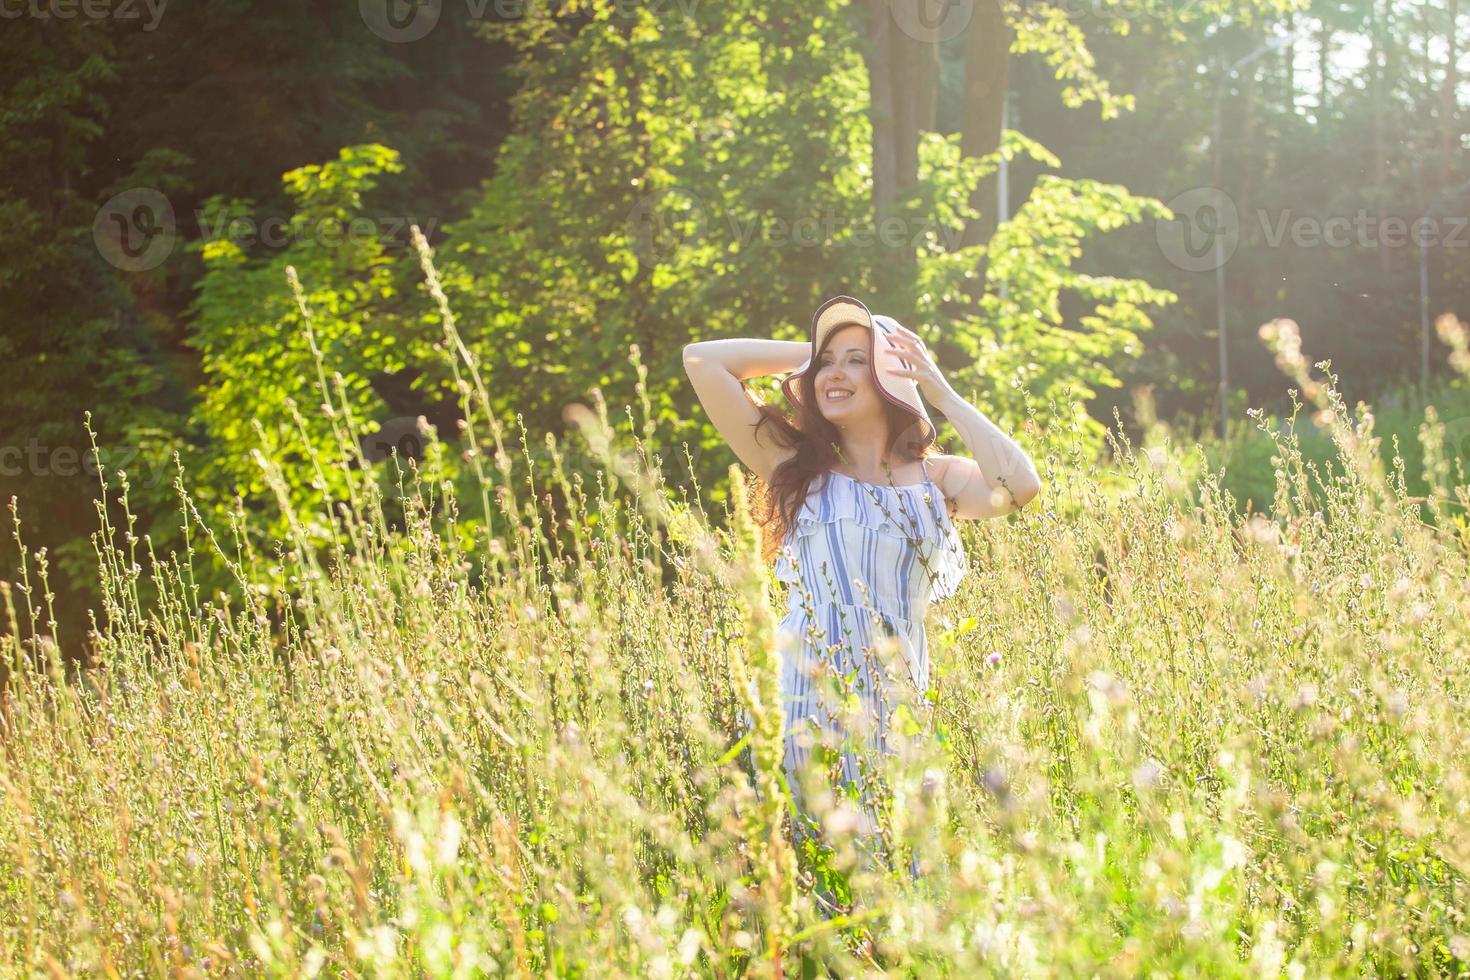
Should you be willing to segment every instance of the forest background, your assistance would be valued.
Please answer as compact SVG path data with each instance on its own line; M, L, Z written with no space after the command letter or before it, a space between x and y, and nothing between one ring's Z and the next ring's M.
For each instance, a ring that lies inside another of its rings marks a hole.
M334 445L319 386L326 379L365 430L364 463L390 474L392 450L465 489L478 456L461 435L467 397L410 237L417 225L435 250L445 293L500 421L526 439L516 463L538 487L552 463L542 437L568 433L564 406L599 395L631 435L623 408L646 398L655 424L643 436L676 478L721 502L730 456L697 407L678 360L684 343L721 336L804 337L809 312L827 295L854 293L922 333L955 385L1036 448L1079 442L1101 457L1114 412L1134 432L1156 414L1202 445L1243 508L1272 492L1271 444L1246 409L1286 414L1290 388L1256 331L1276 316L1296 319L1308 355L1330 360L1348 402L1372 400L1383 431L1412 430L1430 399L1449 426L1450 450L1470 455L1470 408L1428 323L1465 306L1470 238L1458 3L1397 0L1097 0L1093 2L617 2L248 3L8 0L0 43L7 69L0 95L0 493L14 504L28 547L47 549L67 649L81 642L96 569L98 470L126 472L128 508L109 498L113 523L164 553L182 546L179 485L217 527L236 518L267 554L284 520L252 451L286 462L292 506L324 516L347 490L341 473L288 467ZM306 324L286 278L295 269L314 319ZM324 546L334 534L325 517L309 528ZM0 563L12 566L17 542L4 540ZM431 431L451 451L428 454Z

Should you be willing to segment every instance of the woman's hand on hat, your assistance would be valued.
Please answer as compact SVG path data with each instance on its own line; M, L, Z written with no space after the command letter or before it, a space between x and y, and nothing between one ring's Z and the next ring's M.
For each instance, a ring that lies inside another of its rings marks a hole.
M897 343L899 347L885 347L881 354L889 360L887 367L894 375L914 380L929 403L937 405L944 396L951 393L952 389L936 365L920 337L909 329L899 326L897 330L888 335L888 339ZM902 366L905 359L910 364L909 369Z

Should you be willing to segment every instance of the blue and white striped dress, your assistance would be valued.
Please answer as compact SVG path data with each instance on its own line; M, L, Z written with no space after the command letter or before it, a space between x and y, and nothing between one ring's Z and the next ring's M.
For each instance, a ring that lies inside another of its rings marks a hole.
M788 529L773 573L788 586L787 613L777 628L786 731L785 760L787 779L799 808L802 802L795 772L811 759L813 741L828 731L840 740L843 735L815 682L816 673L832 668L839 677L855 673L851 685L872 725L867 740L868 748L887 753L894 683L910 684L909 697L920 702L929 682L928 644L923 621L928 605L952 596L968 568L961 537L947 514L942 490L929 478L926 460L922 484L898 486L866 483L833 471L815 478L793 526ZM841 781L862 787L856 754L841 752ZM875 636L895 639L898 657L889 659L892 672L884 672L881 652L874 647ZM867 790L860 787L861 800L870 800Z

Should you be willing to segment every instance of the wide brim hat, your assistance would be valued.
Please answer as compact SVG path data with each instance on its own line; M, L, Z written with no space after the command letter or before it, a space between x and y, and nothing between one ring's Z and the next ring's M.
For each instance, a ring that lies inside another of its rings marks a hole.
M826 339L836 330L854 323L869 330L871 355L868 359L871 377L877 390L884 398L914 416L917 426L917 449L921 449L936 440L937 432L922 402L917 384L914 380L894 373L896 369L911 370L912 363L904 358L880 358L877 352L885 347L903 349L892 337L898 333L900 324L890 316L871 313L866 305L852 297L840 295L824 301L813 314L809 333L811 349L806 361L782 381L782 391L793 405L801 405L799 383L803 375L811 368Z

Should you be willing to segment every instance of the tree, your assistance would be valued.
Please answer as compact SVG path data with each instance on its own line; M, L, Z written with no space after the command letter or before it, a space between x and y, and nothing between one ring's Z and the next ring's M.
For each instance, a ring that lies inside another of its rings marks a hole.
M1105 120L1134 105L1131 97L1114 95L1107 80L1096 71L1083 23L1091 19L1093 29L1126 33L1133 18L1144 17L1180 22L1229 16L1251 23L1254 18L1290 10L1297 0L1225 0L1189 5L1179 12L1156 0L1109 0L1081 12L1072 4L990 0L932 5L920 0L862 0L873 134L873 207L880 218L912 191L917 181L918 146L924 132L935 131L939 44L956 36L963 41L964 84L959 123L964 157L978 159L996 151L1001 142L1012 55L1036 53L1064 84L1061 97L1069 109L1096 102ZM965 248L986 243L998 228L995 175L992 171L972 192L962 243ZM906 255L889 267L880 293L891 306L913 309L903 284L913 282L914 262ZM984 280L984 256L969 294L973 301Z

